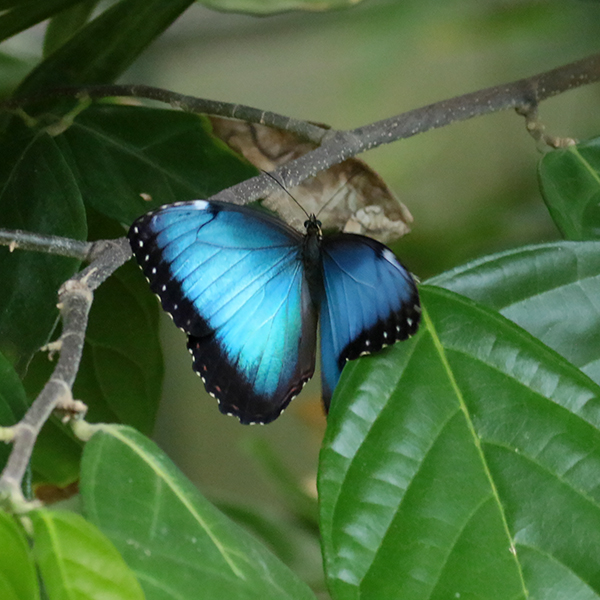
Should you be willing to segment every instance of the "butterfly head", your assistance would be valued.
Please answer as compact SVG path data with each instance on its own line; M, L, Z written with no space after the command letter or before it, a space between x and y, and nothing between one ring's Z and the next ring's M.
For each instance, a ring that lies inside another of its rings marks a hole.
M320 240L322 237L322 229L321 231L322 223L317 218L315 214L311 214L308 219L304 222L304 226L307 232L307 235L316 237Z

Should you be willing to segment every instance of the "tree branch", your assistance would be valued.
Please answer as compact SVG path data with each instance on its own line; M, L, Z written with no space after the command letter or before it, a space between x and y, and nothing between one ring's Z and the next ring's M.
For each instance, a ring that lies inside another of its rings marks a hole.
M18 249L42 252L75 258L85 261L90 260L94 244L89 242L85 242L63 237L39 234L20 230L9 230L0 228L0 245L7 245L11 252Z
M415 109L393 117L351 130L343 131L330 130L318 148L276 169L272 174L288 189L326 169L364 151L392 142L479 116L509 109L515 109L524 114L548 98L581 86L600 81L600 53L531 77L477 91ZM262 174L222 191L209 199L244 204L263 197L275 184L269 176Z
M89 245L93 247L89 254L94 257L90 265L63 284L59 292L59 307L63 323L63 330L60 340L60 357L52 375L21 421L12 428L13 447L5 468L0 478L0 500L6 500L16 512L25 509L27 504L21 489L22 481L33 450L34 445L41 428L56 408L73 406L71 391L79 366L83 349L89 311L93 298L93 292L109 275L130 258L131 251L125 237L115 240L103 240Z
M134 97L155 100L186 111L236 119L251 123L255 123L296 133L300 138L318 144L328 131L328 127L243 105L197 98L146 85L98 85L82 87L60 87L47 90L31 95L11 98L0 103L0 109L15 110L34 103L50 99L62 98L85 99L101 99L111 97Z
M116 85L54 88L29 96L12 98L0 103L0 109L19 109L25 105L53 98L75 98L138 97L160 101L190 111L233 118L294 132L303 139L322 144L318 148L275 170L272 174L288 189L332 166L369 149L474 117L514 108L522 115L532 115L540 102L553 96L600 80L600 53L588 57L537 75L463 95L415 109L390 118L351 130L330 130L318 125L246 106L197 98L143 85ZM215 194L211 199L243 204L262 198L275 184L268 176L262 174Z

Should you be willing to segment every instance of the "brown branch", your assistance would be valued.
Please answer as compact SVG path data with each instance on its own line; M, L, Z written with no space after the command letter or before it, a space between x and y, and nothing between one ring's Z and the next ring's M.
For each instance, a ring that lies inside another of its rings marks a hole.
M112 97L133 97L159 101L189 112L225 117L268 126L274 128L293 132L302 139L318 144L327 132L328 127L243 105L198 98L150 86L125 84L126 85L103 85L80 87L62 87L54 88L30 95L11 98L0 103L0 109L15 110L34 103L52 99L64 98L81 99L102 99Z
M582 60L527 78L477 91L425 106L369 125L346 131L329 131L318 148L276 169L272 174L288 189L332 166L360 153L375 147L479 116L514 108L524 114L548 98L584 85L600 81L600 54L595 54ZM269 176L261 174L220 192L209 199L244 204L263 197L275 184Z
M11 252L16 249L36 251L75 258L84 261L88 261L94 247L94 244L63 237L40 234L19 230L9 230L0 228L0 245L4 245L8 246Z
M375 147L479 116L509 109L516 109L523 115L531 114L540 102L553 96L600 80L600 53L531 77L477 91L425 106L369 125L346 131L329 130L315 124L241 105L201 99L143 85L117 85L56 88L33 95L13 98L0 103L0 109L18 109L25 105L53 98L104 98L113 96L146 98L160 101L185 110L233 118L295 132L301 138L322 144L318 148L279 168L273 173L286 188L291 188L317 173L360 153ZM242 204L261 198L276 184L265 175L259 175L219 193L211 198Z
M7 463L0 478L0 500L5 500L16 512L26 509L27 505L21 489L22 481L33 450L35 442L43 425L57 407L73 407L71 392L74 381L79 368L84 342L89 310L93 299L93 292L102 282L131 256L129 245L125 237L115 240L104 240L94 243L90 255L94 258L89 266L63 284L59 292L59 307L63 323L63 330L60 340L60 357L52 375L21 421L11 428L13 447Z

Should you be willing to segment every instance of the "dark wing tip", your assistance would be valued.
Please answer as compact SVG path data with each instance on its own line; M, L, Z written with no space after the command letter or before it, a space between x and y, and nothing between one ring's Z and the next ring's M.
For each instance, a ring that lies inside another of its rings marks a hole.
M401 304L399 310L393 312L384 320L379 320L371 327L363 331L344 348L340 354L338 363L341 370L346 361L355 359L361 356L377 352L399 341L406 340L418 330L421 318L420 299L415 285L410 300Z
M220 411L224 414L238 418L241 424L267 424L277 419L289 404L300 392L306 383L313 376L313 371L302 373L292 381L288 388L280 392L274 390L273 396L266 396L256 392L252 383L246 379L228 359L213 335L198 337L190 335L188 341L188 348L193 358L193 369L202 379L208 393L217 399Z
M168 263L164 260L162 252L155 242L156 233L150 224L154 215L164 209L160 208L139 217L132 225L127 235L134 255L152 290L158 297L164 311L168 313L178 327L188 334L203 335L210 331L207 324L198 313L193 304L185 295L179 282L171 276ZM191 202L178 204L192 204Z

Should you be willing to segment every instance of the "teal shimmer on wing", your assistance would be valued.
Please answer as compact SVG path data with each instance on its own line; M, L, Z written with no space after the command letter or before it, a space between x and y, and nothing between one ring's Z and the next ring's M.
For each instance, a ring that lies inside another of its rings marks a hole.
M302 278L301 263L296 260L289 260L285 269L279 271L276 276L264 281L259 288L251 294L240 294L246 299L237 312L232 313L229 319L221 324L217 332L217 338L221 341L223 350L236 365L238 369L253 385L254 389L260 393L268 394L278 387L281 380L286 380L294 369L298 351L298 341L302 328L301 309Z
M288 232L265 226L260 221L255 228L249 227L247 214L227 212L226 219L207 211L181 209L177 215L158 212L154 217L154 225L158 231L156 241L173 279L177 280L185 297L214 331L227 360L250 382L257 393L269 396L278 388L280 382L288 380L296 365L302 328L302 299L303 273L299 246Z

